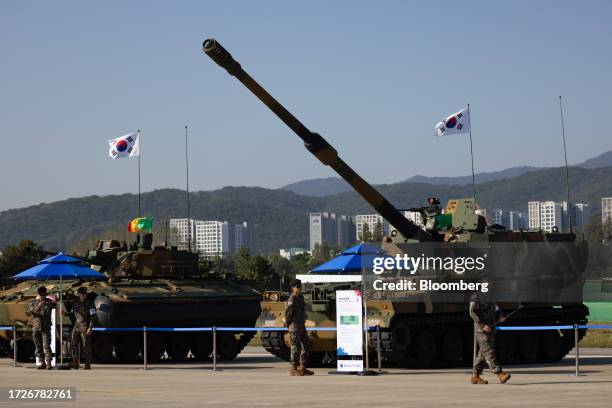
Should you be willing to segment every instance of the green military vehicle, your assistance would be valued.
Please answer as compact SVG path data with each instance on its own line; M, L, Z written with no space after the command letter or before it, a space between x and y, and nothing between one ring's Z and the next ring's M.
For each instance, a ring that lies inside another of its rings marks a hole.
M124 241L111 240L101 241L85 258L93 267L106 275L107 280L86 282L71 280L63 280L65 309L69 310L73 291L80 286L86 286L94 298L97 326L112 328L143 327L208 327L215 326L238 327L252 327L260 313L261 293L255 290L251 282L210 273L213 263L200 261L197 254L172 247L152 246L152 234L139 235L140 242L129 245ZM18 359L24 361L32 358L34 348L25 312L28 305L35 297L37 287L45 284L50 294L59 294L60 281L25 281L0 293L0 326L17 324L18 328ZM212 352L212 332L149 332L147 336L147 353L150 361L156 361L165 356L172 360L178 361L191 357L200 360L209 358ZM143 332L94 331L92 342L94 362L133 362L142 358ZM232 359L243 349L253 336L254 332L218 332L217 337L217 353L220 358ZM68 341L72 323L67 314L64 318L64 340ZM6 344L12 340L12 331L0 331L0 336Z
M307 149L325 165L329 166L353 187L395 230L381 242L381 249L391 256L424 251L431 245L430 250L443 252L470 251L489 257L489 261L499 269L495 279L499 288L509 290L500 305L506 312L514 310L512 325L586 324L588 309L582 302L583 273L586 266L588 251L585 243L576 241L576 235L571 233L532 231L510 231L498 225L487 225L485 218L477 213L477 204L473 198L450 200L443 212L434 199L429 206L418 209L423 219L423 228L413 223L339 157L337 151L320 135L309 130L253 79L214 38L203 42L203 51L250 90L302 139ZM368 299L366 324L380 327L382 358L390 364L420 367L451 366L472 364L473 325L467 311L469 298L439 299L432 293L416 293L404 296ZM504 363L556 361L566 355L574 346L573 330L501 332L497 335L498 353ZM335 290L361 288L363 283L332 280L335 282L320 282L304 287L307 309L307 326L335 327ZM262 313L257 322L258 327L283 327L285 303L288 294L280 291L266 291L261 305ZM309 332L312 340L312 363L331 364L336 358L335 331ZM290 357L288 335L281 331L262 332L262 344L271 353L286 360ZM568 288L572 295L566 298L556 296ZM371 352L376 341L374 336L369 343ZM579 330L579 338L583 337L586 330Z

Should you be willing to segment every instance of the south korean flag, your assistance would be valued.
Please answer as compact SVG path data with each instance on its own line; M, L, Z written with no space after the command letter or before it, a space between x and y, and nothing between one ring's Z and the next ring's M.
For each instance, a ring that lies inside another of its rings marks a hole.
M115 139L109 140L109 156L113 159L129 157L139 156L139 131L136 131L117 138Z
M450 135L459 134L470 133L469 111L469 107L467 107L462 110L458 112L451 115L437 123L435 127L435 136L440 137Z

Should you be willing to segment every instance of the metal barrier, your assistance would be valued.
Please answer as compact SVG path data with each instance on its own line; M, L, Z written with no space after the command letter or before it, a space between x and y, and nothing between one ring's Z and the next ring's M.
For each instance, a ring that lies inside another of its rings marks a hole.
M213 342L213 367L211 371L219 371L217 368L217 345L216 332L230 332L243 331L254 332L277 331L288 331L287 327L261 327L257 328L249 327L198 327L176 328L150 327L141 327L115 328L94 327L93 331L126 332L143 331L143 369L148 370L147 345L147 332L212 332ZM580 376L579 369L579 352L578 331L581 329L612 329L612 325L575 325L537 326L498 326L495 330L502 331L530 331L553 330L574 330L575 350L575 376ZM382 373L382 366L381 335L380 326L368 327L367 332L376 332L376 349L378 364L378 371ZM17 325L12 326L0 326L0 330L13 330L13 366L17 368ZM336 331L336 327L308 327L306 331ZM475 361L477 351L476 342L474 342L474 352L473 361Z
M198 327L176 328L150 327L143 326L143 327L114 328L94 327L92 331L126 332L143 331L143 369L148 370L147 336L147 332L212 332L213 348L212 355L213 363L213 367L211 371L220 371L217 367L217 332L235 332L239 331L244 332L284 331L288 331L287 327L263 327L259 328L247 327ZM306 331L336 331L336 327L307 327ZM372 331L373 328L369 328L368 331ZM380 346L380 342L378 342L378 349ZM379 360L379 371L381 370Z
M15 325L11 326L0 326L0 330L12 330L13 332L13 367L17 367L17 327L18 326Z
M553 330L567 330L574 329L575 353L575 373L572 375L577 377L581 375L579 371L580 348L579 347L579 329L612 329L612 325L581 325L576 324L572 325L543 326L499 326L495 329L499 331L530 331Z

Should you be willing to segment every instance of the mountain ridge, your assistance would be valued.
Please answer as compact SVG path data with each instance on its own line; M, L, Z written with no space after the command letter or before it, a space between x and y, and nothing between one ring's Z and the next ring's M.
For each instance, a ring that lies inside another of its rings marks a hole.
M342 179L338 177L307 179L285 185L281 189L287 190L303 195L317 197L323 197L350 191L351 187ZM501 170L490 172L481 172L475 174L475 180L477 184L516 177L534 171L549 168L551 167L521 166L516 166ZM403 181L410 182L440 185L466 185L472 183L472 175L460 176L433 176L415 175ZM589 169L612 166L612 150L611 150L578 164L569 167L579 167Z
M257 225L255 252L276 252L279 248L308 246L308 212L327 211L350 215L375 212L354 190L324 197L311 197L280 189L268 189L260 187L226 187L213 191L191 192L191 217L198 219L226 220L233 223L248 221ZM0 212L0 248L23 239L33 239L50 250L68 250L75 244L94 237L103 238L102 234L113 228L124 228L129 220L137 215L137 194L120 194L103 196L96 195L59 201ZM527 211L527 200L565 200L565 168L559 167L536 170L511 178L486 182L477 185L476 193L480 207ZM399 209L425 205L426 197L435 196L444 204L450 198L472 197L471 185L439 185L404 181L398 183L377 185L377 189ZM573 202L590 203L592 215L599 210L601 196L612 196L612 166L590 169L573 167L570 172L571 198ZM186 217L185 191L167 188L142 193L142 213L153 217L158 226L168 219Z

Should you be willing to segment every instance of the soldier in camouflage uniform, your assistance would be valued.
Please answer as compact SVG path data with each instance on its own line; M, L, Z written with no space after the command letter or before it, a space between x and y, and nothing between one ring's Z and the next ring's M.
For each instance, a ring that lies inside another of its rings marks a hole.
M75 299L72 304L72 311L74 314L74 325L71 338L72 368L77 369L79 368L81 354L84 354L84 369L88 371L91 367L92 355L91 339L93 323L93 317L96 313L94 304L92 300L88 298L86 287L80 287L77 291L78 299Z
M306 316L304 299L301 293L302 288L300 279L294 279L291 283L292 293L287 302L285 314L286 324L289 330L291 349L290 362L291 366L289 373L293 376L313 375L314 373L305 367L310 347L310 342L305 327Z
M54 306L52 301L47 296L47 291L46 287L42 286L37 289L38 295L28 308L27 315L32 317L33 338L35 346L35 356L42 361L41 365L36 369L51 369L52 354L50 346L51 336L51 318L52 310Z
M493 303L480 301L475 295L470 301L469 310L470 315L474 321L474 334L478 348L478 352L473 365L473 373L471 380L471 384L487 384L488 382L480 377L484 367L486 364L497 375L500 382L504 383L510 379L511 375L503 372L495 354L495 326L497 322L497 314L502 312L497 304ZM499 322L503 322L505 319L502 315Z

